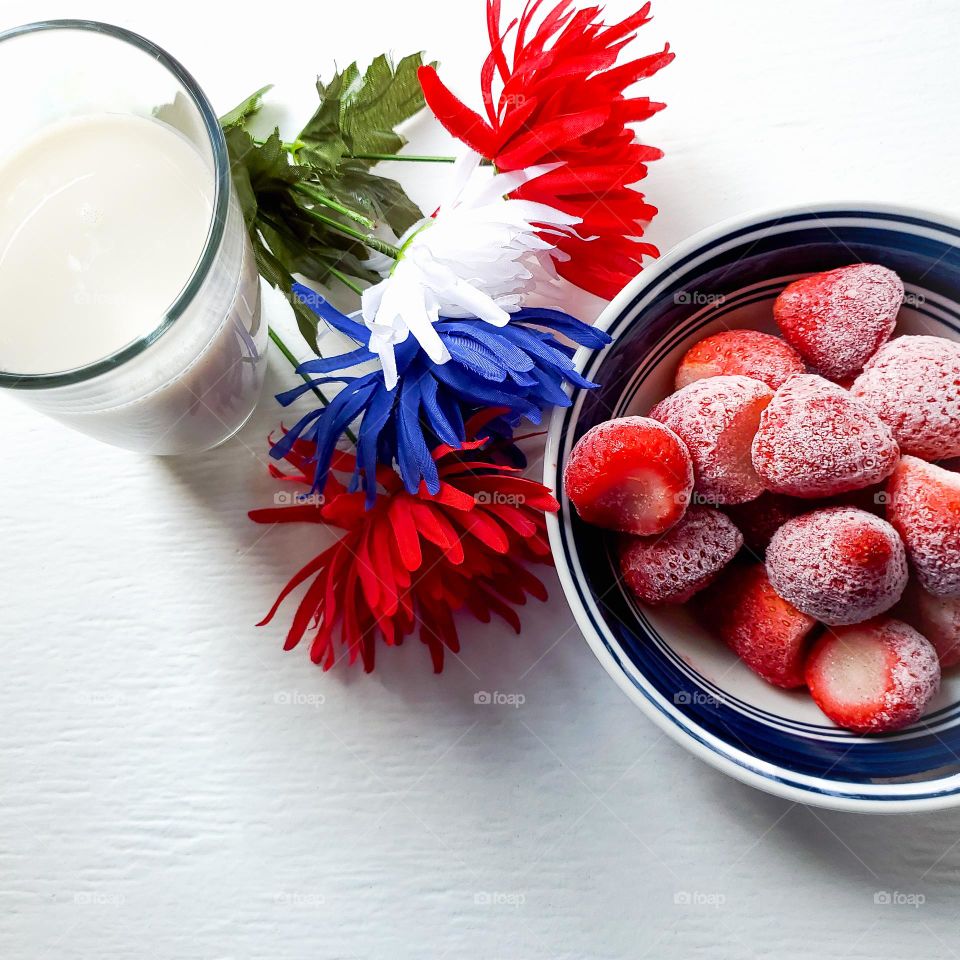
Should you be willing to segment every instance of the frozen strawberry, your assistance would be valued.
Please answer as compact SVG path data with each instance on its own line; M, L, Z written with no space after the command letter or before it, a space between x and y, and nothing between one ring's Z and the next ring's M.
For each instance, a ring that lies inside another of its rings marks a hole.
M738 329L717 333L702 340L689 349L679 365L675 379L676 390L698 380L721 375L739 375L759 380L775 390L791 376L805 371L805 364L793 348L782 339L756 330Z
M826 377L841 380L856 375L892 334L904 295L903 283L894 272L882 266L870 264L857 264L814 275L789 284L774 303L774 317L786 339L811 366Z
M889 476L899 459L899 450L889 428L871 410L840 387L816 375L800 375L792 378L780 388L764 412L753 445L754 468L771 491L804 498L827 497L870 486Z
M815 619L799 611L775 592L761 563L746 567L731 568L703 597L700 609L704 620L748 667L770 683L785 688L804 686L804 664L810 635L816 624Z
M743 504L731 505L724 508L743 535L745 546L758 557L763 555L774 533L788 520L808 511L812 508L809 501L768 492L764 492L758 499Z
M851 393L874 410L890 428L898 442L902 453L928 460L940 460L960 456L960 344L939 337L925 336L902 336L885 345L871 360L851 388Z
M886 486L885 482L877 485L818 500L805 499L767 491L755 500L744 504L730 505L723 508L743 534L745 547L757 557L763 556L774 533L787 521L813 510L836 506L854 507L881 516L885 516L885 505L887 501Z
M710 583L738 552L743 542L742 536L730 519L716 509L692 506L681 520L666 533L658 537L623 536L620 546L620 568L626 584L641 601L652 604L681 604Z
M774 535L767 550L766 565L770 580L776 592L802 611L829 625L858 623L887 611L899 601L907 584L908 570L904 547L895 529L883 519L854 508L832 507L811 512L787 522Z
M761 414L774 394L763 382L742 376L717 376L692 383L657 404L650 413L651 417L666 424L685 442L693 460L698 502L717 504L741 503L757 498L763 490L763 484L752 465L751 446Z
M915 581L908 586L902 603L897 609L897 615L914 627L935 647L942 670L960 664L960 598L936 597L924 590Z
M925 637L903 622L888 618L880 618L863 624L841 627L826 633L815 645L806 664L806 681L814 700L823 712L839 726L861 733L878 733L900 729L918 720L938 690L941 676L936 651Z
M693 467L687 448L677 435L658 421L641 417L627 417L599 424L588 431L578 442L572 451L564 470L564 485L567 495L585 521L602 527L643 536L662 533L679 521L687 508L693 488Z
M960 597L960 475L913 457L904 457L887 485L887 517L903 539L909 560L920 583L931 594L942 597Z

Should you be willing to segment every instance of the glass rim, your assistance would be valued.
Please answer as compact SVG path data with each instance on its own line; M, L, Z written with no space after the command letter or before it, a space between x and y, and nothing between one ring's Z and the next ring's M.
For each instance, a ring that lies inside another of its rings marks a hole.
M230 168L225 139L218 118L206 96L194 78L181 63L152 41L128 29L98 21L78 19L52 19L20 25L0 32L0 43L35 33L60 30L73 30L104 35L128 44L155 59L178 81L200 114L213 156L214 194L210 224L203 249L190 276L155 328L149 333L132 341L111 354L92 363L64 371L34 374L17 374L0 369L0 388L21 389L49 389L82 383L119 368L142 354L171 329L197 295L214 263L224 235L229 205Z

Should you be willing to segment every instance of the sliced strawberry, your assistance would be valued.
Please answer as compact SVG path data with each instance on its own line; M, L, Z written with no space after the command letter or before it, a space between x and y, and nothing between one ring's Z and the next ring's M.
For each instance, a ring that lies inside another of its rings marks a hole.
M804 612L829 625L858 623L888 610L900 600L908 581L908 570L904 546L892 525L876 516L854 508L832 507L811 512L786 522L774 535L767 550L766 564L771 583L778 594Z
M935 649L925 637L902 621L881 617L863 624L841 627L825 634L814 646L806 665L806 681L814 700L825 714L839 726L861 733L878 733L900 729L918 720L939 688L941 673Z
M768 492L764 492L755 500L742 504L728 506L723 509L729 515L743 535L745 546L756 556L763 556L773 535L785 522L810 510L812 505L809 501Z
M903 283L894 272L882 266L870 264L857 264L814 275L789 284L774 303L774 317L786 339L809 364L826 377L841 380L856 375L892 334L904 295Z
M678 390L698 380L723 375L739 375L759 380L775 390L793 375L805 372L805 365L801 357L782 339L756 330L738 329L717 333L702 340L689 349L680 363L675 378L675 385Z
M840 387L816 375L800 375L792 378L780 388L764 412L753 445L754 468L770 490L802 498L829 497L876 484L891 474L899 458L899 450L889 428L871 410Z
M659 537L624 536L620 545L620 566L625 582L638 599L649 604L677 604L685 602L711 582L739 551L744 539L731 520L717 510L703 507L692 507L674 527Z
M695 490L698 502L716 505L747 502L758 497L763 490L763 484L752 466L751 446L761 414L774 395L763 382L742 376L719 376L696 381L664 399L651 410L650 416L671 428L686 444L693 461L696 480Z
M655 420L641 417L627 417L596 425L577 442L564 469L564 485L567 495L584 521L606 528L643 536L656 535L667 530L681 519L689 503L693 487L693 470L691 458L685 445L671 430Z
M960 456L960 344L939 337L927 336L902 336L885 345L871 360L851 388L851 393L874 410L890 428L903 453L927 460L941 460Z
M895 614L915 628L932 643L937 653L942 670L960 664L960 598L950 598L936 597L924 590L916 581L912 581L908 587L903 599Z
M804 664L810 635L816 624L815 619L801 612L776 594L761 563L746 567L731 568L710 590L701 606L704 621L750 669L772 684L787 689L804 686Z
M925 590L937 597L960 597L960 475L910 456L903 458L887 485L887 516L902 538L910 561L918 580Z

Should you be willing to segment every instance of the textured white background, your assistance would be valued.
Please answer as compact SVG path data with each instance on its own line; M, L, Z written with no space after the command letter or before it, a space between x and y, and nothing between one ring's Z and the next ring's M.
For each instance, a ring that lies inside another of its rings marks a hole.
M273 496L263 465L264 438L279 416L268 397L240 439L206 458L153 461L103 447L41 419L4 397L0 399L0 665L0 956L14 960L105 958L315 960L319 958L607 958L956 956L957 895L960 889L960 811L912 818L867 818L809 810L755 792L702 765L660 734L607 679L574 626L553 575L551 602L525 610L523 636L463 624L464 654L436 678L418 641L382 659L374 677L343 671L324 676L301 651L281 653L281 628L253 629L286 576L316 552L317 533L253 527L244 512ZM643 133L668 152L646 183L662 212L650 235L664 248L720 218L767 205L823 198L900 200L960 214L957 186L960 11L952 0L809 2L660 0L655 22L643 30L641 49L671 40L679 58L644 91L671 104ZM422 48L441 61L445 78L473 100L484 42L482 0L239 4L86 2L0 2L0 26L53 15L118 21L153 38L188 65L221 111L268 80L289 109L287 132L307 116L314 73L391 48L400 54ZM393 167L425 203L445 168L420 171ZM474 706L477 690L523 694L521 708ZM412 131L416 148L447 150L443 136L422 123ZM921 907L875 904L879 890L926 898ZM278 357L267 388L291 381ZM600 304L580 298L582 313L594 316Z

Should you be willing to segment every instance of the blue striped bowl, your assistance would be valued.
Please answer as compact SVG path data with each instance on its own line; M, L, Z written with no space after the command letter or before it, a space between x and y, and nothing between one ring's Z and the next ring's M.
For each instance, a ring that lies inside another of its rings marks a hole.
M705 761L749 784L790 799L843 810L879 812L932 809L960 804L960 670L948 675L922 723L895 734L867 738L836 728L804 693L782 691L764 683L682 609L651 609L638 604L620 584L607 535L579 521L562 491L562 468L573 445L591 426L614 417L644 413L669 391L679 357L696 341L722 328L749 327L773 331L771 302L789 281L804 275L859 261L879 263L898 271L908 291L897 332L934 334L960 340L960 226L928 213L882 205L824 206L794 208L726 223L695 236L642 273L606 309L597 324L615 337L612 345L600 351L581 350L577 358L580 371L603 386L595 391L574 390L571 407L555 410L547 439L544 483L556 492L562 508L548 527L560 580L576 619L600 662L632 700L660 727Z

